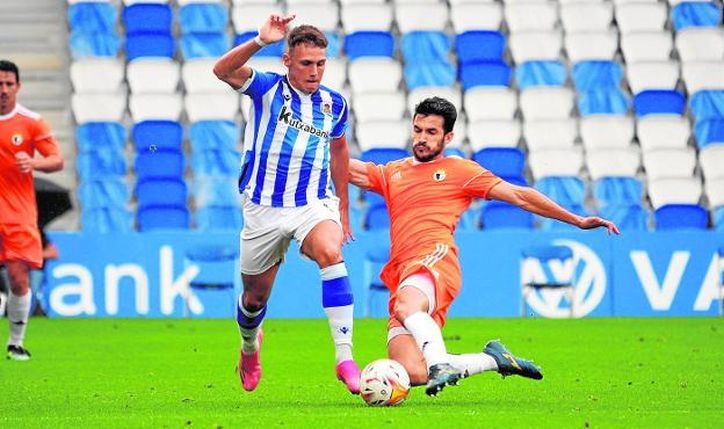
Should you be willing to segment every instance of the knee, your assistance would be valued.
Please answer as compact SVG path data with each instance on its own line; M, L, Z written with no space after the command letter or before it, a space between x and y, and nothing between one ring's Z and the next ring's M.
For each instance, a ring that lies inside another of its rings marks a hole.
M412 308L412 306L405 302L400 302L398 301L393 310L393 315L399 322L404 324L404 321L411 315L420 310Z
M257 311L263 308L266 304L268 298L266 294L261 291L255 290L252 287L251 289L245 290L242 297L242 302L245 309L251 312Z
M21 296L25 295L28 291L29 287L28 282L29 284L28 274L19 272L9 272L8 276L10 283L10 288L12 292L15 296Z
M339 245L328 240L328 241L319 244L315 250L313 256L320 268L324 268L342 261L343 260L340 246Z

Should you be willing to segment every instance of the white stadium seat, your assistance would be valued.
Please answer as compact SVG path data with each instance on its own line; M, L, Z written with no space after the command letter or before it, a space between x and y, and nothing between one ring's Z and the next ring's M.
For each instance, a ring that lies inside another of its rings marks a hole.
M626 73L631 91L635 94L645 90L654 89L661 89L672 90L676 88L679 78L679 64L673 60L667 61L652 61L628 63L626 67Z
M406 99L404 95L399 92L366 92L355 95L352 99L351 102L357 124L364 122L386 120L398 120L402 119L406 111Z
M682 76L689 94L689 96L701 90L709 90L724 89L724 61L720 60L719 61L697 62L682 63Z
M603 177L618 177L622 176L635 177L640 167L640 154L638 150L634 145L627 148L603 149L586 150L586 164L592 180L597 180Z
M570 88L562 87L532 87L520 92L520 109L525 120L542 119L561 119L569 117L574 104L574 93Z
M71 104L76 123L81 124L88 122L122 122L126 108L126 96L125 92L117 92L115 93L77 93L72 95Z
M451 4L450 16L454 31L459 34L466 31L481 30L489 30L496 31L500 28L503 17L503 10L501 4L492 2L482 3L471 3Z
M348 34L358 31L390 31L393 20L393 14L392 5L388 4L381 4L366 3L362 4L349 4L342 8L341 15L342 25L345 33Z
M551 1L542 2L534 1L535 2L507 3L505 6L504 15L509 29L511 33L522 31L549 30L554 28L558 19L557 4Z
M617 8L621 6L622 5L633 3L655 3L659 1L657 0L613 0L613 2L616 6Z
M702 185L698 178L689 177L687 178L671 178L665 179L649 180L647 184L649 198L654 209L657 209L667 204L698 204L702 194Z
M668 17L668 11L665 4L658 2L640 2L635 2L616 6L615 14L618 27L622 34L634 32L651 31L663 31Z
M385 0L340 0L340 3L346 7L350 5L363 4L374 4L385 3Z
M580 146L576 146L568 149L549 149L530 152L528 155L528 163L535 181L545 177L554 176L579 176L583 165L583 154Z
M724 179L720 178L721 179L707 180L705 184L705 190L707 197L709 201L709 204L712 209L724 206Z
M689 147L678 149L661 149L646 151L643 152L643 163L648 179L653 180L665 178L683 178L692 177L697 163L695 150Z
M131 92L136 93L169 93L176 92L180 78L180 65L175 61L169 58L144 57L140 57L129 62L127 66L127 79Z
M356 94L371 91L396 91L402 78L402 69L400 63L390 58L361 58L349 64L348 77L352 91Z
M182 79L187 93L208 92L236 92L228 84L217 78L213 71L213 69L216 59L210 58L187 59L182 66L181 71Z
M682 62L701 61L722 61L724 58L724 32L721 27L688 27L677 32L675 38L675 45Z
M632 117L623 115L591 115L580 119L580 132L584 147L588 150L593 149L626 148L630 146L634 136L634 122Z
M528 31L512 33L509 37L508 42L513 59L515 63L520 64L526 61L537 60L559 60L563 42L563 36L561 30L556 30L538 31Z
M347 65L346 60L337 58L327 58L322 84L327 87L337 91L341 90L347 79Z
M239 97L234 93L195 93L191 94L187 94L184 100L184 104L187 115L190 122L206 120L225 120L234 121L239 111Z
M395 148L406 149L411 135L410 124L408 120L399 120L397 121L376 121L357 124L355 134L357 143L361 151L364 151L375 148Z
M517 108L517 100L515 91L509 88L491 87L476 87L465 92L464 96L463 103L467 116L470 121L486 120L491 119L512 119Z
M523 123L523 133L527 146L530 151L535 151L543 149L566 148L570 148L574 146L577 135L577 126L575 118L568 118L564 119L528 120Z
M564 29L568 32L599 31L606 31L610 27L613 17L613 7L610 3L598 2L576 2L572 3L562 4L560 9L561 21Z
M182 111L182 100L180 94L131 94L129 102L129 109L132 119L136 123L146 120L165 120L178 121Z
M115 93L120 89L124 76L124 67L120 60L116 58L83 58L72 62L70 68L70 76L73 87L75 93L87 93L98 92Z
M691 128L688 118L677 115L650 115L637 119L637 136L642 150L647 151L655 149L673 148L680 149L686 148L691 134Z
M234 30L237 34L250 31L258 31L259 26L272 14L283 15L283 9L281 5L276 3L256 3L252 4L235 5L230 12Z
M703 175L705 180L724 179L724 144L710 144L702 149L699 154L699 161Z
M475 152L487 147L517 147L521 136L521 125L519 120L515 119L499 119L497 120L486 120L473 122L469 122L467 133L472 151Z
M612 60L614 57L618 48L618 34L614 28L608 31L588 32L570 33L566 34L564 44L570 60L572 63L588 60Z
M258 70L266 72L271 72L283 75L287 73L287 69L279 58L273 57L253 57L248 61L247 65L252 68ZM187 60L188 62L193 60Z
M453 128L453 133L454 133L452 141L446 146L449 148L457 148L459 149L463 147L463 143L467 136L467 119L464 113L459 113L457 119Z
M667 31L653 31L651 32L640 32L624 34L621 37L621 50L626 62L657 61L669 61L673 47L673 41L671 32Z
M448 21L449 9L445 3L439 3L427 4L415 2L401 4L397 2L394 9L395 13L395 17L399 31L404 34L413 31L444 31Z
M427 98L436 96L444 98L452 103L456 108L459 114L462 108L462 96L460 90L455 87L422 86L409 91L407 98L407 108L411 115L414 111L416 105L421 101Z
M322 1L305 0L292 4L287 0L288 13L294 13L296 17L291 25L299 25L304 24L313 25L322 31L334 31L338 28L340 12L338 4L327 0Z

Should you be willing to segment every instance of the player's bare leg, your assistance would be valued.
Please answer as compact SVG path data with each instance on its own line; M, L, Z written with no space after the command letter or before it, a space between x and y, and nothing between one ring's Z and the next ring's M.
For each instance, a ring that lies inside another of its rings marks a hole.
M387 345L388 353L389 358L398 362L403 365L410 378L411 386L418 386L427 384L428 376L427 365L423 356L414 338L409 334L397 335L390 339Z
M253 391L259 384L261 377L260 349L263 336L261 325L266 312L266 304L269 298L275 277L279 268L278 263L261 274L255 275L242 274L244 292L240 295L237 307L237 321L242 339L239 361L237 369L243 388L248 391Z
M330 220L326 220L319 223L307 234L302 243L301 251L319 265L322 282L322 294L323 306L328 319L332 338L334 342L336 366L335 370L337 378L344 383L349 391L354 394L359 394L360 370L353 358L352 351L353 316L353 296L341 250L343 238L342 230L338 224Z
M10 335L7 346L7 358L12 360L23 361L29 360L31 356L28 350L24 348L23 342L25 337L26 329L28 322L30 308L29 267L26 263L19 261L6 261L5 264L11 290L8 296L7 311L7 315L10 328Z

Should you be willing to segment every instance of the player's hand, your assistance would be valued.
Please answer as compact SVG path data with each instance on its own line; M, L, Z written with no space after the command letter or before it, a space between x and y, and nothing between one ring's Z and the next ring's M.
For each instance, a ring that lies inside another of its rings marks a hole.
M608 231L609 234L620 234L618 227L612 222L608 220L599 217L593 216L582 218L578 226L582 229L592 229L600 227L605 227Z
M343 234L343 244L347 244L357 239L354 236L350 225L349 214L349 209L340 208L340 215L342 224Z
M267 44L275 43L284 39L289 29L289 24L295 17L295 15L279 16L281 15L271 15L262 26L259 31L259 37L261 41Z
M26 152L22 152L22 151L15 154L16 164L18 168L21 173L28 173L32 171L33 167L33 160Z

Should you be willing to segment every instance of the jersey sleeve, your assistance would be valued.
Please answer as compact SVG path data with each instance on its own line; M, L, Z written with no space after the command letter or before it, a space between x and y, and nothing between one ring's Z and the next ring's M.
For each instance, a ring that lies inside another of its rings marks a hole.
M385 165L378 165L371 162L366 163L366 164L369 187L368 189L372 191L380 194L384 196L384 189L386 188Z
M256 70L257 69L252 69L252 73L251 75L240 89L241 92L253 98L260 97L264 94L280 79L280 75Z
M340 113L338 122L337 122L332 130L331 138L335 139L340 137L345 134L347 128L348 122L348 105L346 100L343 97L342 100L343 105Z
M55 155L60 153L57 142L53 136L49 126L44 119L40 119L35 122L33 132L33 140L36 150L44 156Z
M462 170L463 174L462 180L463 178L462 190L469 196L487 199L489 191L496 185L502 181L502 179L498 177L475 162L466 160L464 162Z

